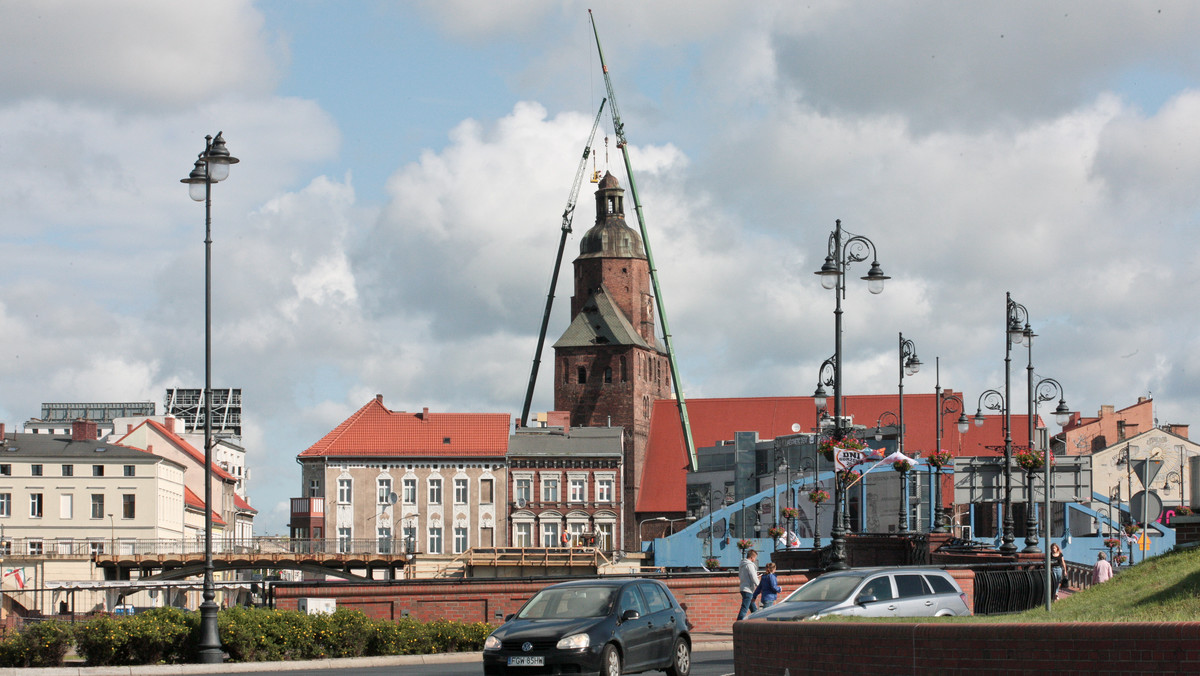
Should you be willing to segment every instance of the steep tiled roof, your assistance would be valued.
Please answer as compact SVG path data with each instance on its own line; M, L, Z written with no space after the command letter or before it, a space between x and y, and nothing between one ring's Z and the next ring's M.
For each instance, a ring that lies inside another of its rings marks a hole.
M191 490L184 486L185 496L185 506L203 514L204 510L204 501L200 498ZM214 525L226 525L226 523L215 510L212 514L212 518Z
M235 507L240 511L257 513L259 511L254 508L244 499L235 493L234 498Z
M500 457L506 454L511 415L494 413L430 413L427 409L421 413L391 411L384 406L381 396L377 396L316 443L298 455L302 458L309 457Z
M802 432L812 432L816 422L816 410L811 397L763 397L757 398L689 399L687 404L694 445L698 448L713 446L722 441L734 439L734 432L757 431L761 440L794 433L791 425L798 423ZM676 400L654 401L643 480L635 511L640 513L683 512L686 507L686 468L688 464ZM965 435L959 433L956 426L957 414L944 416L942 447L957 456L995 455L987 446L1002 445L1004 436L1000 416L985 416L987 422L982 428L971 427ZM936 442L935 394L905 394L905 450L932 451ZM874 426L884 412L897 410L897 394L848 396L844 397L844 415L853 415L855 425ZM1027 443L1027 415L1012 415L1014 445ZM975 403L968 400L968 419L973 417Z
M198 463L199 467L204 468L204 454L195 448L185 440L157 421L147 419L121 438L117 443L121 443L143 425L149 426ZM212 473L223 481L236 482L236 478L215 464L212 464Z

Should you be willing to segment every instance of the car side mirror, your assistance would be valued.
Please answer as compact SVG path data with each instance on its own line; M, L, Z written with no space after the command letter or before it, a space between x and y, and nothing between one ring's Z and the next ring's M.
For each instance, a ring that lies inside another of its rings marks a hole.
M515 613L511 613L513 614L507 614L504 618L504 622L508 622L509 621L514 617L515 617Z
M621 621L624 622L640 618L640 613L635 609L627 609L622 613L621 617Z
M856 604L864 605L869 603L873 603L878 601L878 599L875 595L865 594L859 596L856 600Z

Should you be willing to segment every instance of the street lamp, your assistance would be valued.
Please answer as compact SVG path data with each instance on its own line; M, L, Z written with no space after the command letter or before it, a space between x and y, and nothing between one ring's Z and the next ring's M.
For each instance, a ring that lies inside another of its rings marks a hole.
M212 516L212 477L211 378L211 189L212 185L228 177L230 165L240 161L231 155L226 147L222 131L214 138L207 135L205 149L199 155L189 176L181 181L189 186L189 196L196 201L205 201L205 379L204 404L204 455L205 555L202 600L200 607L199 662L209 664L222 663L224 658L218 630L218 607L215 601L215 589L213 577Z
M827 255L823 265L816 273L821 279L822 288L835 291L835 352L832 360L833 368L834 425L833 438L835 442L841 441L847 433L843 426L843 397L841 364L842 346L842 300L846 294L845 272L852 263L864 261L869 257L872 261L867 275L861 278L867 282L869 293L878 294L883 291L884 283L889 277L884 274L877 260L877 251L873 242L864 236L847 233L849 237L843 241L843 232L840 219L835 222L835 229L830 233L827 246ZM838 516L842 509L842 489L836 477L837 468L835 463L835 518L832 533L832 554L829 569L838 570L849 568L845 560L845 530ZM818 393L823 389L818 385Z
M898 472L900 479L898 502L898 511L897 532L903 534L909 532L908 519L908 506L906 498L907 472ZM901 439L903 425L900 417L890 411L886 411L878 418L875 430L875 440L881 440L883 436L883 426L885 421L890 421L897 432L897 440ZM902 453L900 446L902 442L898 441L898 452Z
M999 551L1006 554L1015 553L1017 547L1013 543L1013 519L1011 501L1011 491L1012 487L1011 474L1012 444L1009 409L1005 395L994 389L990 389L981 393L974 420L977 427L981 427L986 419L982 413L982 408L1002 412L1005 433L1004 456L1005 491L1003 505L1003 519L1002 542Z
M643 528L645 523L650 522L664 522L668 521L667 517L663 516L659 516L640 520L638 528L639 542L644 540L643 533Z
M1070 422L1071 412L1066 405L1062 387L1058 381L1052 378L1044 378L1037 383L1033 389L1034 395L1031 401L1033 405L1031 417L1036 415L1037 407L1040 402L1051 401L1057 396L1059 401L1055 411L1055 422L1061 427ZM1044 485L1043 508L1045 515L1045 528L1044 535L1046 542L1051 542L1051 454L1048 441L1043 457ZM1045 598L1046 608L1049 613L1053 599L1051 593L1051 566L1050 547L1048 546L1045 553ZM1029 502L1031 510L1033 501L1032 484L1032 472L1029 478ZM1032 528L1036 531L1036 520Z
M941 453L944 424L944 416L956 412L960 414L956 423L959 433L963 434L968 431L970 423L965 414L965 406L961 397L953 394L943 396L943 391L940 387L940 359L935 359L936 436L935 453ZM947 532L945 514L942 499L940 494L941 470L938 466L934 486L934 508L932 512L933 521L931 532L940 533Z

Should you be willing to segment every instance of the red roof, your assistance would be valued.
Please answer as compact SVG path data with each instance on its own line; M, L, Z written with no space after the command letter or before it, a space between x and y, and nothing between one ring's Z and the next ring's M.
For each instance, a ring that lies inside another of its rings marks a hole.
M430 413L427 408L419 414L388 410L383 404L382 396L377 396L311 447L300 453L298 457L364 457L503 457L507 452L511 418L509 414L487 413Z
M791 425L799 423L801 432L813 432L816 426L816 408L811 397L762 397L758 398L694 399L686 401L694 444L697 449L733 439L735 432L757 431L763 440L793 433ZM635 511L641 513L684 512L686 508L686 476L688 464L676 400L656 400L652 414L643 480ZM957 413L944 415L942 447L958 457L995 454L986 446L1003 445L1003 431L999 416L987 415L984 427L976 428L973 421L965 436L957 431ZM905 450L931 452L936 442L936 394L905 394ZM874 426L884 412L898 413L897 394L845 396L843 415L852 415L856 425ZM1013 415L1012 421L1014 445L1027 443L1027 415ZM968 418L973 419L976 402L966 401ZM942 395L958 394L949 389Z
M185 440L177 435L171 430L160 423L150 419L146 419L116 442L120 444L143 425L148 425L194 460L202 467L204 466L204 455ZM236 478L215 464L212 464L212 473L222 480L236 482Z
M246 511L256 513L259 511L255 509L244 499L235 493L234 498L235 507L241 511Z
M204 501L197 496L194 492L185 486L185 506L193 509L202 513L204 512ZM213 523L217 525L227 525L215 511L212 514Z

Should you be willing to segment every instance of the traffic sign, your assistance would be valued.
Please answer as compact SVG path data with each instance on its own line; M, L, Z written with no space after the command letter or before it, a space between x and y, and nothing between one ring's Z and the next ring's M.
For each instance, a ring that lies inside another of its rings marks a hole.
M1142 459L1130 461L1134 474L1137 476L1144 487L1149 487L1152 483L1162 467L1163 461L1159 459Z
M1144 552L1150 550L1150 539L1148 534L1144 529L1137 540L1140 550Z

